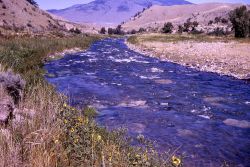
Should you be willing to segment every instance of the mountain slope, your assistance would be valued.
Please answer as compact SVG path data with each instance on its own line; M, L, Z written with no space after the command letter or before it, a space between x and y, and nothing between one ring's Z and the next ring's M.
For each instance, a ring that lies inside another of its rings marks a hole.
M56 29L60 29L63 28L58 22L58 21L51 16L46 12L31 4L25 0L1 0L0 3L0 27L3 29L13 30L18 31L39 32Z
M129 19L129 18L133 16L138 12L143 10L143 8L146 8L153 5L173 5L180 4L178 5L186 4L190 4L190 3L184 0L128 0L96 0L87 4L77 5L64 9L60 10L47 10L51 13L62 17L74 22L78 22L83 23L83 22L103 24L118 24Z
M180 25L187 21L187 19L191 19L191 21L195 21L199 22L200 25L208 25L208 22L215 19L215 17L228 18L228 13L235 8L241 5L241 4L214 3L213 3L208 3L204 4L197 4L199 5L193 4L186 5L164 6L153 6L145 11L139 15L130 19L129 21L122 25L123 29L129 31L133 30L133 29L137 30L141 27L147 29L158 29L162 27L163 27L164 23L168 22L172 22L175 26Z
M56 34L60 33L67 34L68 30L77 28L86 33L98 33L98 30L94 28L94 25L80 24L73 23L63 19L59 17L42 10L40 8L30 4L27 0L0 0L0 35L8 36L11 35L39 34L43 35Z

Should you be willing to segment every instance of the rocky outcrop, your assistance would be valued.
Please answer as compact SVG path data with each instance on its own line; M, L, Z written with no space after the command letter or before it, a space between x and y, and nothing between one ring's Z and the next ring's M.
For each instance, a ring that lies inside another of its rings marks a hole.
M13 118L14 104L12 98L11 98L2 86L0 86L0 124L2 124L7 125L9 120L10 120L12 116Z
M0 72L0 124L6 126L13 117L13 113L16 107L22 98L23 94L24 87L25 85L25 81L21 79L20 75L17 75L10 71L6 71L8 72Z

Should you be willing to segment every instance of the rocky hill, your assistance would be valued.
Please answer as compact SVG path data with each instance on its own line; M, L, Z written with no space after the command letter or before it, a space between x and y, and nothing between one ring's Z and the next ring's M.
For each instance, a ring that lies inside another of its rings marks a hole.
M37 6L31 4L26 0L0 0L0 35L7 35L5 34L11 35L15 35L23 33L26 34L47 34L51 32L64 32L72 28L78 28L84 32L94 32L93 26L89 25L83 25L75 24L52 15L47 12L42 10Z
M164 5L162 6L177 5L190 4L190 3L184 0L128 0L96 0L87 4L74 5L74 6L65 9L59 10L47 10L51 13L62 17L74 22L83 23L96 23L104 25L115 25L128 20L138 12L153 5Z
M201 27L208 26L210 21L210 27L217 27L218 23L216 26L212 23L216 22L215 18L220 18L217 22L221 22L224 17L225 22L224 23L225 25L218 25L220 26L228 26L229 23L227 23L228 19L228 13L232 10L241 5L241 4L218 3L206 3L204 4L191 4L185 5L165 6L161 6L157 5L153 6L141 13L135 17L132 17L129 21L122 25L123 29L127 31L138 30L142 28L150 30L159 31L163 26L167 22L172 22L176 29L179 25L183 25L187 20L192 21L197 21Z

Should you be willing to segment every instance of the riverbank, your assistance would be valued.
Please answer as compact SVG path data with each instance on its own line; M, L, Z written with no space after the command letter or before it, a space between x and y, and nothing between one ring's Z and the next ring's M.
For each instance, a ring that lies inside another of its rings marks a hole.
M160 59L195 68L202 71L213 72L224 75L232 76L239 79L250 79L250 40L248 39L236 40L230 37L217 37L197 35L177 35L155 34L144 34L130 37L126 42L129 48L147 55L160 58Z
M55 88L44 79L45 72L43 68L44 60L55 53L63 52L65 49L76 48L86 49L95 41L102 38L98 36L73 36L75 37L53 38L26 38L0 39L0 60L1 64L0 73L1 79L0 85L4 81L4 86L8 87L8 83L13 83L22 96L19 103L8 109L11 114L7 121L0 125L0 156L1 162L0 166L39 166L43 167L64 166L130 166L135 165L144 166L148 165L159 166L167 166L179 159L170 155L164 159L151 147L131 147L130 141L126 136L124 130L113 131L109 132L105 129L98 126L94 120L95 110L87 107L86 109L75 108L66 104L67 100L65 96L57 92ZM11 94L6 93L4 87L0 87L1 103L4 98L11 102ZM143 146L145 141L143 137L138 139L141 143ZM7 69L13 69L7 73ZM4 107L2 103L0 107Z

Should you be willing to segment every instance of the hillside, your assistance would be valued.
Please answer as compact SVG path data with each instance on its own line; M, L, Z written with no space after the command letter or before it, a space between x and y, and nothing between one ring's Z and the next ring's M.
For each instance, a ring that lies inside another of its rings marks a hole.
M184 0L170 0L166 1L162 0L128 0L130 1L124 0L96 0L87 4L74 5L74 6L65 9L59 10L47 10L51 13L62 17L74 22L83 23L95 23L109 25L119 24L120 23L127 20L133 16L138 12L143 10L143 8L146 8L153 5L162 5L166 6L171 5L177 5L190 4L190 3Z
M168 22L172 22L175 27L184 23L189 19L191 19L191 21L196 21L201 25L208 25L209 20L213 20L217 17L226 18L227 20L228 16L228 13L235 8L241 5L239 4L216 3L206 3L204 4L190 4L186 5L164 6L160 6L156 5L146 10L137 16L132 18L122 26L124 30L130 31L134 29L137 30L142 27L142 28L149 29L154 29L158 30L163 27L164 23Z
M1 0L0 3L1 10L0 11L0 26L1 28L6 30L23 31L28 31L38 33L38 32L42 32L46 30L60 29L64 28L59 24L57 20L53 19L48 13L31 4L25 0Z
M94 30L92 25L81 25L73 23L56 16L52 15L47 12L40 9L40 8L30 4L30 3L25 0L0 0L0 34L4 35L8 34L9 35L15 35L23 33L34 34L48 34L51 32L61 32L65 33L68 30L72 28L79 28L82 32L97 33L97 30Z

